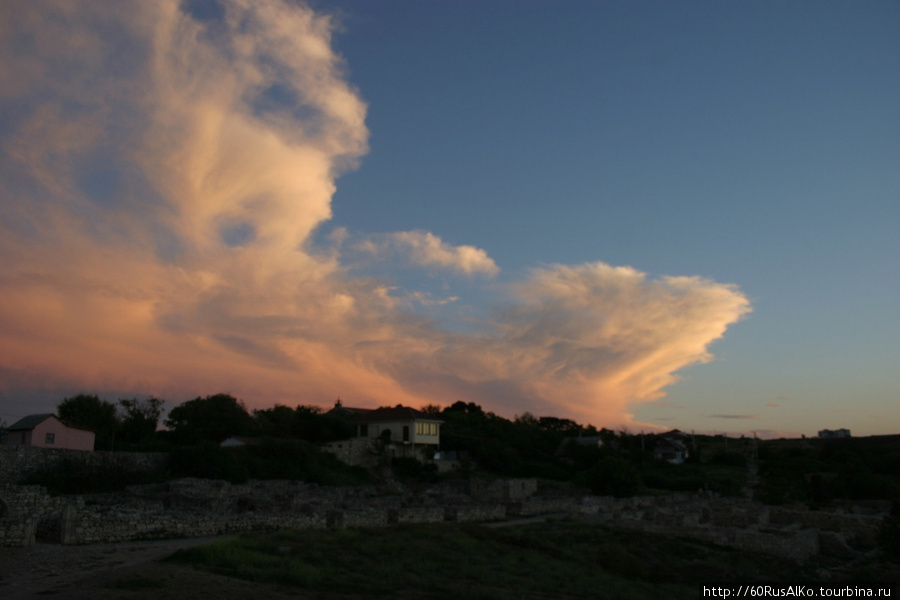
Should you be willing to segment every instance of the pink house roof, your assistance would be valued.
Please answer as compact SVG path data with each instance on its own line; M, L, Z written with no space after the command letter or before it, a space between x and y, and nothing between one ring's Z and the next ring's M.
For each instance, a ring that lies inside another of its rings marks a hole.
M31 430L41 423L50 418L59 420L55 414L49 413L44 414L27 415L7 428L8 431L22 431ZM72 429L79 429L85 431L92 431L87 429L63 424Z
M38 415L29 415L20 419L5 429L8 431L30 431L48 419L55 419L61 423L58 417L52 413L43 413ZM78 429L82 431L89 431L94 434L93 430L64 423L62 424L71 429Z
M24 417L7 428L10 431L32 430L32 429L45 420L55 416L54 414L48 413L46 414L41 414L29 415Z

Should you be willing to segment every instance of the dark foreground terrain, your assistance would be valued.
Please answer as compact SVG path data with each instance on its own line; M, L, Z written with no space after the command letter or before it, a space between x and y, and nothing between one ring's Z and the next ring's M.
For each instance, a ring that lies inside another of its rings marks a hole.
M41 545L23 549L0 549L0 596L8 600L31 597L116 599L187 598L207 597L216 599L273 598L349 599L354 598L428 599L587 598L696 598L698 581L814 582L896 580L900 577L899 565L873 558L856 564L816 563L801 567L775 558L680 539L577 522L558 521L499 527L476 525L401 526L385 529L358 529L268 532L202 540L179 540L84 546Z

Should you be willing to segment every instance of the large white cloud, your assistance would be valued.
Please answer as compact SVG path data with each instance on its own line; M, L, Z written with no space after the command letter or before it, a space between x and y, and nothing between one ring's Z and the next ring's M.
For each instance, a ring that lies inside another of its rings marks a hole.
M504 406L508 411L527 410L543 413L562 410L567 414L612 423L628 422L628 404L661 398L665 387L677 381L676 370L712 359L706 347L751 309L748 300L733 286L694 277L670 277L649 281L645 274L628 267L613 267L600 262L574 266L556 265L535 269L527 280L514 285L516 301L497 311L496 317L483 336L446 336L429 349L418 349L390 367L407 386L428 395L442 394L445 401L452 400L444 392L462 390L481 402ZM394 359L397 351L385 354Z
M311 233L329 219L336 178L366 152L365 104L347 81L340 58L331 50L332 21L305 7L273 1L231 0L220 15L187 14L178 1L152 2L21 2L0 4L0 120L0 392L8 397L43 389L154 393L175 400L226 389L254 405L326 401L338 395L368 404L474 401L508 414L526 411L566 414L606 425L628 421L628 403L658 398L682 367L709 360L708 345L750 309L738 289L699 278L649 279L637 270L598 263L539 267L497 301L493 319L477 334L454 333L404 309L386 280L349 273L338 245L329 250L313 246ZM429 231L369 234L366 248L380 257L389 251L418 267L466 275L496 276L500 270L484 250L471 245L451 246ZM425 293L409 290L408 297L430 298Z

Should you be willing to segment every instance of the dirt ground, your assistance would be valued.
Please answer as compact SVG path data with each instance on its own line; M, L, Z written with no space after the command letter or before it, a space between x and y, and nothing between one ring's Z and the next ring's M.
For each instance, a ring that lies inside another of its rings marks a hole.
M90 598L94 600L121 599L193 599L204 596L221 600L256 599L262 594L269 599L294 598L307 598L319 600L344 599L348 596L305 592L278 586L257 584L194 569L190 566L159 562L180 549L210 543L221 537L197 538L114 543L73 546L41 543L25 548L0 548L0 599L11 600L48 597L61 600ZM541 518L503 523L494 526L546 520Z
M356 600L365 596L312 592L273 585L249 582L195 569L191 567L160 561L180 549L208 543L220 538L184 539L71 546L40 544L26 548L0 548L0 599L17 600L33 598L112 600L154 600L165 599L184 600L202 598L221 600L253 600L262 597L272 600L294 599L321 600ZM879 581L896 580L900 574L900 565L886 564L873 571ZM838 568L834 575L841 575Z
M6 600L37 598L110 600L115 599L192 599L205 597L228 600L253 599L263 596L272 599L305 598L295 590L246 582L159 561L179 549L210 542L217 538L186 539L75 546L40 544L26 548L0 548L0 596Z

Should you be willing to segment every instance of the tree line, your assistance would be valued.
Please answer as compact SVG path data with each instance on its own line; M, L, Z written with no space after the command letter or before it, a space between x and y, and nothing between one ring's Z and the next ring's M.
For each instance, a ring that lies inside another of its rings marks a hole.
M223 393L192 399L172 408L162 420L164 401L156 398L120 400L115 404L86 393L63 400L57 407L58 416L64 423L96 432L96 450L155 450L172 452L174 469L181 475L218 477L237 481L252 477L289 476L295 472L284 458L286 447L290 445L298 463L309 463L317 444L354 437L355 429L350 412L324 410L317 406L299 405L293 408L279 404L267 409L248 410L243 402L228 394ZM459 459L459 474L465 477L478 473L510 477L537 477L551 481L573 481L599 494L631 495L641 490L640 458L634 436L560 418L524 413L510 420L483 409L479 404L458 401L446 407L427 405L420 410L442 420L440 449ZM394 459L393 470L396 477L411 480L436 480L436 466L407 459ZM218 447L228 437L259 438L253 447L231 452ZM569 438L589 440L590 444L573 444L560 454L563 441Z
M440 450L458 460L459 468L453 476L534 477L561 485L587 489L598 494L624 496L655 490L694 492L704 490L735 496L746 492L748 467L756 466L761 479L754 495L767 503L803 502L821 506L837 499L892 499L900 497L900 435L883 440L874 439L765 441L743 438L735 440L717 436L690 436L690 456L685 464L675 465L653 459L653 447L663 436L614 431L551 416L537 417L527 412L508 420L471 402L458 401L446 407L427 405L420 410L442 420ZM192 399L170 409L163 420L164 401L156 398L120 400L115 404L87 394L65 399L57 407L59 418L67 424L95 431L97 449L171 451L177 474L240 480L250 478L295 477L319 480L346 480L349 475L317 449L320 443L350 438L356 435L351 413L304 405L248 410L243 402L226 393ZM407 459L394 460L393 476L412 481L437 480L436 466ZM253 447L232 451L218 447L221 441L234 436L259 439Z
M57 407L57 415L61 421L70 426L86 429L95 432L95 450L119 450L142 449L168 444L189 445L205 442L219 443L232 436L292 438L316 443L352 437L354 429L347 420L339 415L327 414L319 407L300 405L294 409L281 405L266 409L249 411L243 402L229 394L221 393L190 400L172 408L162 423L166 429L159 429L166 401L153 397L142 399L122 399L115 403L100 398L96 395L81 394L62 400Z

